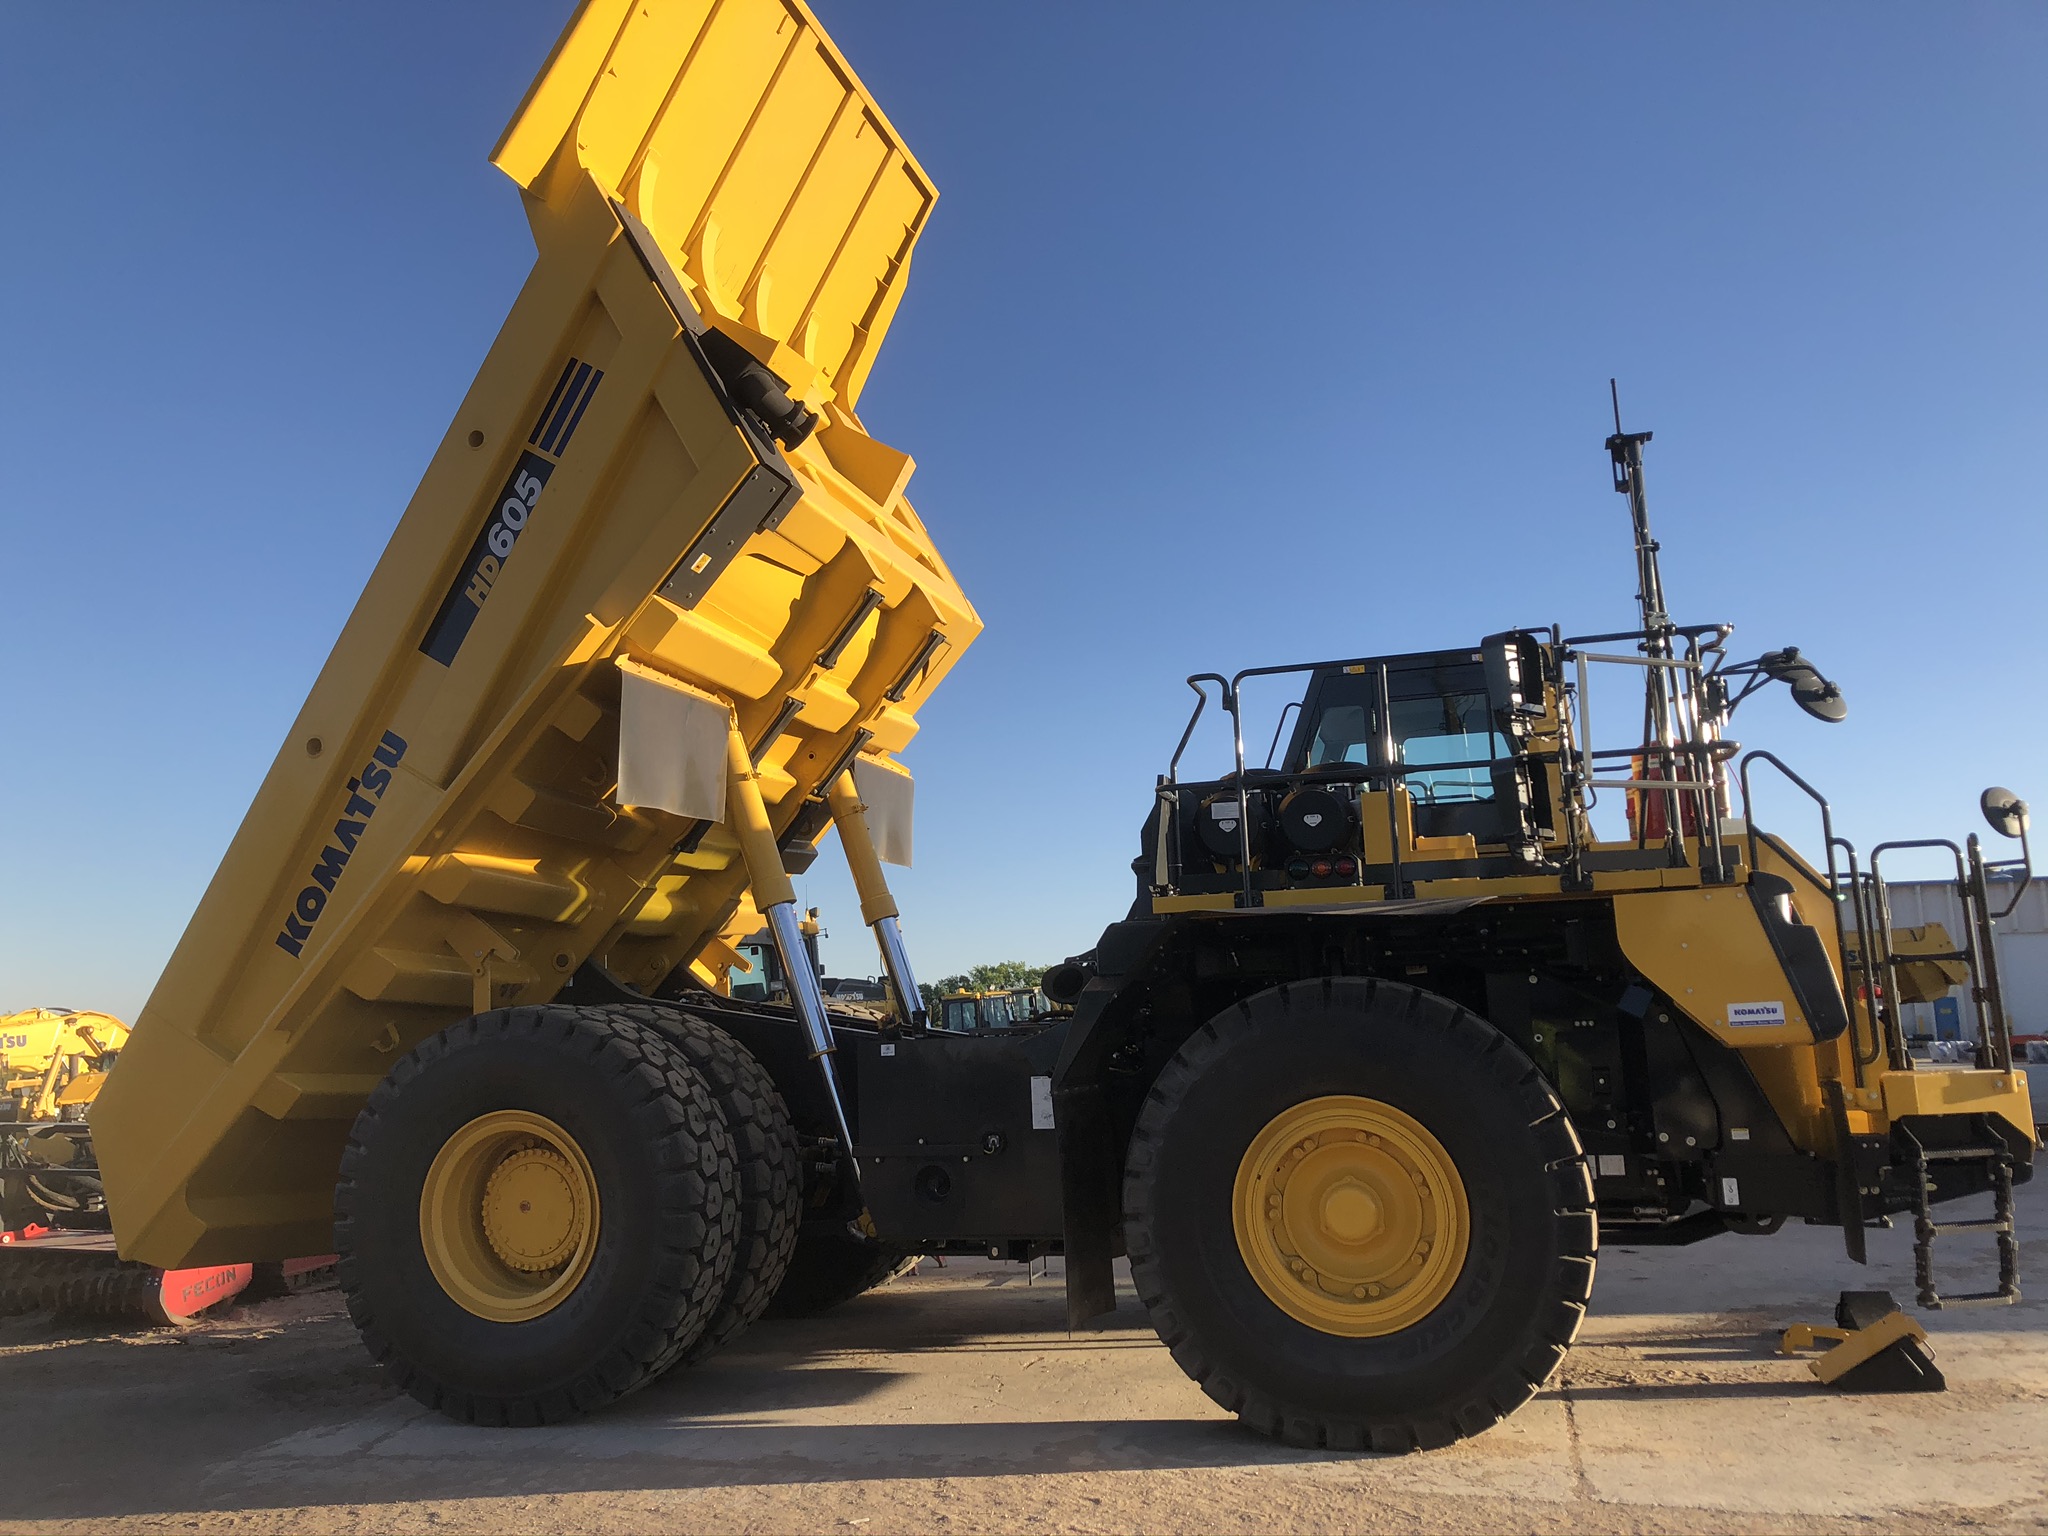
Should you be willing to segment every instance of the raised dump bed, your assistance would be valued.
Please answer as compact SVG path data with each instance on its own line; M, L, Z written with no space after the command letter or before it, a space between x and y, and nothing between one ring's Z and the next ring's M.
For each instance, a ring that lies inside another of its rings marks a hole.
M855 410L936 191L801 0L588 1L577 13L493 156L524 192L538 259L160 981L91 1117L123 1256L166 1267L284 1258L329 1249L337 1162L351 1122L396 1058L452 1022L489 1007L546 1002L590 959L643 989L686 969L721 984L733 939L759 926L735 838L717 817L620 803L622 687L731 713L785 855L799 862L831 822L821 794L854 762L879 784L917 728L915 713L980 625L904 496L913 461L867 434ZM685 782L644 798L688 810L702 788Z

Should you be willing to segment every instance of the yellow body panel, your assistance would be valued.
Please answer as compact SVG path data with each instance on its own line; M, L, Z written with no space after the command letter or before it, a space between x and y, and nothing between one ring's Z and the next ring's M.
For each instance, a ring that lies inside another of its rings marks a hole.
M1831 1157L1835 1143L1821 1081L1848 1080L1847 1037L1817 1043L1744 887L1695 887L1614 897L1617 937L1628 960L1714 1038L1739 1050L1794 1141L1806 1150ZM1783 1024L1733 1023L1745 1005L1777 1004L1785 1011ZM1816 926L1840 976L1831 920Z
M1196 911L1217 911L1226 912L1234 909L1236 899L1228 894L1190 894L1186 895L1162 895L1152 897L1152 909L1159 914Z
M94 1103L109 1074L101 1071L85 1071L72 1078L68 1085L58 1092L52 1102L58 1110Z
M1304 907L1358 906L1385 900L1385 887L1379 883L1360 886L1319 886L1274 889L1264 892L1263 905L1273 908ZM1215 902L1215 897L1183 897L1161 896L1153 898L1153 910L1158 913L1180 910L1205 910L1188 903ZM1223 897L1221 910L1229 910L1230 897Z
M1359 795L1359 819L1364 859L1367 864L1384 864L1392 861L1394 839L1398 837L1404 858L1415 858L1412 797L1405 788L1397 787L1391 790L1365 790Z
M933 190L803 6L791 0L590 4L580 8L494 157L525 189L538 260L160 981L91 1117L121 1252L166 1267L326 1251L336 1164L352 1118L399 1053L479 1007L545 1002L591 957L644 986L677 968L720 969L748 890L730 830L616 803L621 657L727 701L754 754L773 832L783 839L833 766L856 750L882 757L908 743L918 709L980 625L903 495L911 460L867 436L850 409L897 298ZM615 201L644 222L700 311L822 409L820 430L786 457L803 496L777 526L749 532L693 602L656 595L758 462L614 212ZM537 454L552 455L541 495L519 489ZM516 515L516 553L478 563ZM466 595L472 620L450 643L446 618ZM829 823L818 806L799 834L814 840Z
M1740 1048L1810 1043L1813 1028L1802 1012L1744 888L1720 887L1615 896L1613 903L1618 941L1632 965L1684 1009L1693 1020L1722 1043ZM1742 1023L1744 1005L1771 1005L1782 1015L1783 1023Z
M1909 1071L1885 1071L1880 1081L1884 1114L1892 1120L1909 1115L1964 1114L1989 1114L2003 1117L2030 1139L2037 1133L2026 1073L1965 1069L1921 1069Z

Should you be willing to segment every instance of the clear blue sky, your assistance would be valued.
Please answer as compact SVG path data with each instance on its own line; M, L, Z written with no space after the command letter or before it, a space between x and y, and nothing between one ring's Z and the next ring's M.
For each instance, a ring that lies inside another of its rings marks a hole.
M920 461L911 492L989 627L929 708L907 760L920 780L919 866L899 882L921 971L1079 951L1128 903L1136 826L1186 713L1188 671L1465 642L1512 623L1621 627L1632 613L1624 503L1606 485L1607 377L1621 377L1630 426L1655 429L1649 484L1678 615L1737 622L1737 646L1802 645L1845 685L1850 721L1823 728L1775 697L1745 705L1737 734L1775 747L1830 792L1853 838L1967 832L1987 781L2048 800L2037 677L2048 462L2048 9L2031 5L974 5L826 2L820 13L943 190L863 410L872 429ZM12 211L0 252L6 626L0 650L0 1009L49 1002L138 1011L521 281L532 254L515 191L484 159L570 9L568 0L41 6L0 4L0 136ZM875 968L831 848L804 887L826 910L835 973Z

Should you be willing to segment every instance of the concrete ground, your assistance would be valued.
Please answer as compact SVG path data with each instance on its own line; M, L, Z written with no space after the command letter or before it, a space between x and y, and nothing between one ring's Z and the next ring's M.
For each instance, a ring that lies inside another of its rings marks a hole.
M820 1320L759 1325L723 1357L662 1381L599 1419L542 1431L480 1431L450 1424L387 1391L360 1351L331 1290L252 1307L189 1331L83 1336L29 1320L0 1327L0 1530L363 1531L1014 1531L1437 1531L1627 1532L2048 1531L2048 1303L1925 1317L1952 1389L1942 1395L1844 1397L1816 1385L1803 1363L1773 1354L1776 1327L1793 1320L1826 1321L1840 1287L1886 1286L1911 1299L1909 1232L1875 1233L1869 1270L1847 1264L1835 1232L1790 1228L1768 1239L1727 1236L1687 1250L1603 1250L1592 1318L1556 1382L1499 1428L1441 1452L1394 1458L1301 1454L1244 1433L1178 1373L1130 1299L1105 1327L1069 1336L1058 1283L1009 1266L957 1262L896 1283ZM2048 1238L2032 1237L2024 1254L2038 1294L2048 1296ZM2037 1186L2023 1193L2024 1230L2048 1232L2048 1201Z

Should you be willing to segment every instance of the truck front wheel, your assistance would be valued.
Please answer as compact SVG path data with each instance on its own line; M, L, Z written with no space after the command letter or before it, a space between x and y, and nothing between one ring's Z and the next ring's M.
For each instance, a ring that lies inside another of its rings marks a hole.
M734 1149L712 1091L676 1045L648 1023L606 1009L549 1006L482 1013L434 1036L396 1064L356 1120L340 1166L335 1227L341 1289L364 1344L403 1390L455 1418L485 1424L546 1424L587 1412L642 1386L699 1337L720 1304L734 1259L739 1215Z
M1138 1292L1179 1365L1214 1399L1256 1429L1295 1445L1397 1452L1441 1445L1494 1424L1540 1388L1574 1338L1590 1293L1596 1244L1592 1189L1580 1144L1559 1100L1532 1061L1479 1017L1443 998L1392 982L1339 977L1289 984L1255 996L1199 1028L1157 1078L1137 1119L1126 1163L1126 1240Z

